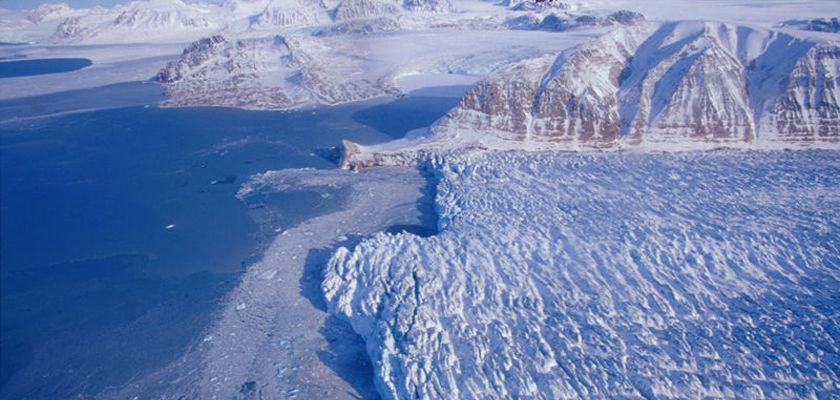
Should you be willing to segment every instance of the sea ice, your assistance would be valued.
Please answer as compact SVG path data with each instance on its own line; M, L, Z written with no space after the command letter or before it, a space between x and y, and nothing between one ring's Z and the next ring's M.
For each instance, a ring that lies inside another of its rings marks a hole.
M107 398L124 398L139 391L150 398L175 398L228 399L260 395L264 398L286 398L292 394L302 398L376 398L371 375L372 371L361 341L346 323L326 313L320 286L323 267L334 249L391 227L425 223L418 213L418 202L431 201L426 178L415 169L388 167L367 170L359 174L338 170L297 169L265 172L251 177L237 194L242 199L280 191L347 189L351 194L337 208L285 230L268 245L261 260L248 267L236 288L228 295L217 321L205 335L213 340L204 340L193 350L167 368L117 391L107 393Z

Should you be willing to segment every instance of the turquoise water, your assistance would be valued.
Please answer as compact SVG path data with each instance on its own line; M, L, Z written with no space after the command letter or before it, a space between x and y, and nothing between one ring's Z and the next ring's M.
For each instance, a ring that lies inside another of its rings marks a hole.
M92 65L91 60L83 58L55 58L53 59L38 59L26 60L6 61L0 62L0 78L5 78L40 75L67 72L78 70Z
M242 270L260 254L260 246L274 230L334 209L342 194L326 198L307 192L288 192L248 205L233 197L242 182L251 174L282 168L335 168L330 149L344 138L363 143L383 142L433 122L455 103L454 98L417 95L397 100L293 112L267 112L214 108L165 109L140 105L88 112L71 111L116 101L126 91L107 88L0 102L0 293L0 321L2 325L0 398L61 398L92 395L155 369L183 354L207 326L225 293L233 286ZM148 87L137 103L147 102ZM50 117L37 117L57 112L72 113Z

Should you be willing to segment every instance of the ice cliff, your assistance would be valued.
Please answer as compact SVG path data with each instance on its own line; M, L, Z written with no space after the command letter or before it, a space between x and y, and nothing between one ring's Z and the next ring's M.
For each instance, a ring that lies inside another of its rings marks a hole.
M830 398L840 392L838 320L840 309L840 158L832 151L768 152L725 151L698 153L545 153L495 152L439 158L430 165L439 178L437 200L440 234L425 239L408 234L380 234L350 250L341 248L328 264L322 286L331 312L344 317L365 340L374 366L378 391L385 399L480 398L576 399L581 398L769 398Z

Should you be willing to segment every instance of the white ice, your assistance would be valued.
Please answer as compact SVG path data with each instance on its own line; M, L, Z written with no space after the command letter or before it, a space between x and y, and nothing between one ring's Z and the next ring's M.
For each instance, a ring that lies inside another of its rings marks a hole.
M380 234L352 249L340 249L329 262L323 286L331 312L343 316L364 339L375 369L377 389L385 399L428 398L829 398L839 393L840 320L840 153L831 151L773 152L726 151L686 153L542 153L494 152L437 158L430 167L439 178L437 201L440 234L425 239L408 234Z

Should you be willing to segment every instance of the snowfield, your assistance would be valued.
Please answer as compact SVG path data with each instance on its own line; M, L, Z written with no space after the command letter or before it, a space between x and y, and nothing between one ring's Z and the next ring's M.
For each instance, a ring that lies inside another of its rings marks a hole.
M340 248L328 264L323 285L330 311L344 317L364 339L376 373L376 387L384 398L794 398L831 398L840 392L840 152L811 150L794 152L727 151L672 153L551 153L491 152L434 158L428 166L440 179L436 201L440 234L425 239L409 234L379 234L351 250Z

